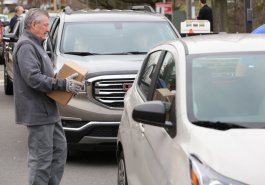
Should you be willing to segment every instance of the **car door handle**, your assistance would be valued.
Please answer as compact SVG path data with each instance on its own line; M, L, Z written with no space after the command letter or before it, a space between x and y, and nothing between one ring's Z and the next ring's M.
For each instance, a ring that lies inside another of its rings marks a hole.
M139 123L139 128L142 134L143 132L144 134L145 130L144 125L141 123Z

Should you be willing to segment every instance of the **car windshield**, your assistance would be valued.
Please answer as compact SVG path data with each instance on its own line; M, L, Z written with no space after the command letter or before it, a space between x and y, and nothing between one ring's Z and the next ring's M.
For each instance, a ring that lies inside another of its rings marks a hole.
M190 121L207 125L227 123L234 125L236 124L246 128L265 127L265 54L257 53L236 53L234 54L199 55L188 57L187 70L187 91L188 113Z
M74 52L80 53L81 52L92 54L143 54L149 51L150 47L151 48L160 42L170 40L176 39L176 34L170 25L166 22L120 22L97 22L75 23L65 23L64 28L61 45L61 52L74 54Z

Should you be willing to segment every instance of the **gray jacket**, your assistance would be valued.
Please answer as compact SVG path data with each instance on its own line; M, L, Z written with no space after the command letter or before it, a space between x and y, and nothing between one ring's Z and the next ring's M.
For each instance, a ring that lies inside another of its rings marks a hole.
M50 59L45 51L42 46L41 40L30 32L25 30L23 34L20 38L15 47L13 52L14 86L15 109L16 117L16 123L30 126L37 125L49 124L54 123L60 121L59 113L56 102L47 96L46 93L53 90L65 90L66 83L64 79L55 79L51 60Z

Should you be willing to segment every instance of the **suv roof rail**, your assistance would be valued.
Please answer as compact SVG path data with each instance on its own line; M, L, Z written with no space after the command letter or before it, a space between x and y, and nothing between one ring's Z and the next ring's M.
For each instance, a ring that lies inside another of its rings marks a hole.
M63 10L63 12L65 12L67 14L71 14L73 11L70 6L66 6Z
M155 13L155 11L151 6L147 5L134 5L136 6L131 6L130 10L131 8L131 10L140 11L145 11Z

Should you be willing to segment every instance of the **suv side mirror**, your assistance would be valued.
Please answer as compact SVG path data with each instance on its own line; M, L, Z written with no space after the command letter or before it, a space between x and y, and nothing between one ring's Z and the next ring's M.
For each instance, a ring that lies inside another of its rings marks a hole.
M3 41L8 42L17 42L18 40L18 38L16 34L11 34L13 33L9 34L11 33L7 34L4 34L3 37Z

